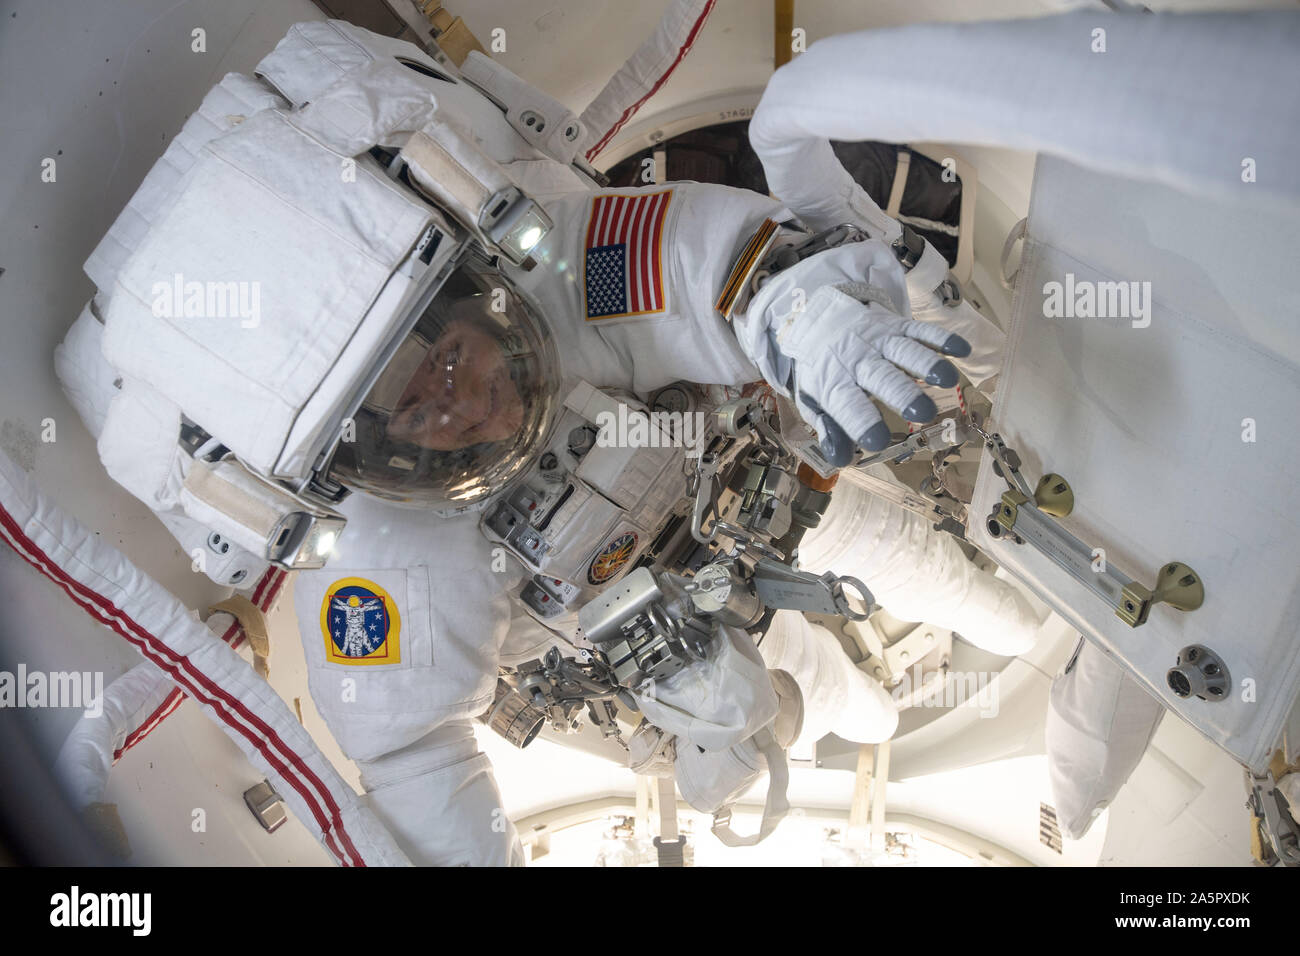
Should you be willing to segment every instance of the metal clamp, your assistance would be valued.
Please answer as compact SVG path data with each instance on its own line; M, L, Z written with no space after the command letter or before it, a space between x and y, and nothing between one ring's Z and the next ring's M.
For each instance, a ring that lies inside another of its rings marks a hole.
M283 799L266 779L242 793L245 803L259 823L267 832L272 833L279 829L287 820L287 813Z
M706 452L699 457L695 472L688 480L688 493L694 495L694 501L691 525L691 536L700 543L707 545L712 543L718 534L720 519L716 478L718 467L718 458L714 453ZM714 518L712 528L706 533L703 528L704 519L711 512Z
M956 277L950 273L946 279L935 290L940 297L944 306L948 308L956 308L962 301L963 295L961 286Z
M752 281L756 290L769 277L819 253L852 242L862 241L870 237L861 228L851 223L843 223L811 235L801 241L777 246L761 261Z
M892 243L892 249L905 271L910 271L920 260L925 250L925 239L907 224L903 223L901 236Z
M957 417L950 416L929 426L914 431L901 441L895 443L878 452L865 454L854 461L852 467L862 469L881 462L898 463L905 462L919 452L926 451L938 452L963 445L977 436L977 417L961 412Z
M1262 829L1272 848L1283 865L1289 867L1300 867L1300 827L1285 808L1284 797L1277 791L1275 779L1270 769L1261 775L1249 774L1252 789L1246 805L1258 819L1262 820Z

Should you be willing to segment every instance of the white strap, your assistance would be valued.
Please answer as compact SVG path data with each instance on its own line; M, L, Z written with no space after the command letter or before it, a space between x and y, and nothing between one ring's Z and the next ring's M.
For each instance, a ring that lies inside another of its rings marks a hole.
M670 776L657 778L657 799L660 822L660 834L653 841L658 856L658 867L685 867L684 859L686 839L679 834L677 815L676 789L674 779Z
M674 841L678 838L679 832L677 814L676 792L674 780L670 777L661 777L657 779L658 795L658 806L660 821L660 836L665 841Z
M1027 218L1023 218L1014 225L1008 234L1001 253L999 278L1003 287L1010 291L1014 289L1015 280L1020 268L1019 262L1013 272L1007 273L1007 266L1013 249L1016 243L1025 237L1027 229Z
M898 218L910 165L911 153L905 150L898 150L896 167L890 194L888 198L886 212L891 217Z
M762 818L758 832L748 836L737 835L730 826L733 805L728 805L715 813L712 831L723 844L731 847L756 845L769 836L790 809L787 794L789 774L785 751L777 742L770 726L754 735L754 740L767 762L770 779Z

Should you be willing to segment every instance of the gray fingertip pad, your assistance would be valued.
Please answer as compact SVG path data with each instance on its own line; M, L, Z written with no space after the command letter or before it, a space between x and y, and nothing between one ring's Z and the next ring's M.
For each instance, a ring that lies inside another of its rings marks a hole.
M956 367L946 360L941 360L932 367L925 380L929 385L950 388L957 384L959 376Z
M937 408L932 399L925 395L920 395L902 411L903 418L911 422L922 423L931 421L937 414Z
M969 356L972 350L970 344L962 337L954 333L948 336L942 345L941 350L944 354L959 358L963 358Z
M840 426L828 418L822 418L825 434L820 443L821 452L831 466L841 468L849 464L853 457L854 445Z
M859 445L866 450L874 452L887 447L892 437L890 430L884 421L880 421L871 426L859 440Z

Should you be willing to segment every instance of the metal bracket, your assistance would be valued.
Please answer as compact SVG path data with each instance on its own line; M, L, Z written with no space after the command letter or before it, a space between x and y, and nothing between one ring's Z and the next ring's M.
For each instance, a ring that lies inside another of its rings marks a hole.
M285 823L287 815L283 799L265 778L261 783L250 788L243 793L244 801L257 820L266 831L272 833Z
M1113 608L1117 616L1132 628L1144 624L1153 605L1163 603L1182 611L1197 610L1204 602L1204 588L1199 576L1186 564L1174 560L1160 568L1154 588L1149 588L1111 567L1104 560L1097 564L1097 550L1060 527L1053 519L1068 516L1074 509L1074 495L1067 480L1056 473L1045 474L1031 492L1020 470L1020 457L1007 447L999 435L987 433L976 427L993 459L993 469L1010 486L990 512L986 527L992 538L1008 537L1018 544L1029 543Z

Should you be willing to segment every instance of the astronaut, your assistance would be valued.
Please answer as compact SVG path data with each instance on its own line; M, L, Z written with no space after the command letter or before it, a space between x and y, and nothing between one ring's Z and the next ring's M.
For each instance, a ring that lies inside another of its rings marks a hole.
M132 204L147 211L112 271L98 270L102 349L114 388L98 438L108 472L184 534L218 531L255 570L259 559L297 570L292 590L314 701L344 753L356 762L369 805L413 862L431 864L518 862L521 850L470 722L493 701L502 650L518 617L518 564L503 564L479 517L557 442L557 424L612 392L641 397L676 381L738 387L761 380L798 411L824 464L843 464L856 446L876 450L889 440L876 401L915 423L933 419L936 407L916 382L951 387L972 345L940 324L913 320L907 275L892 244L850 233L810 256L796 253L807 238L777 201L725 187L682 182L643 190L599 190L575 160L581 129L574 116L482 56L471 55L458 79L414 47L335 21L298 25L257 68L258 81L232 75L209 97L242 98L235 120L205 135L184 175L148 179ZM752 753L793 736L781 693L751 644L730 634L722 649L735 674L692 672L714 707L733 708L725 723L664 706L657 711L702 753L752 741ZM650 499L617 507L595 493L586 504L559 502L552 514L592 523L585 553L606 584L619 579L649 542L616 526ZM791 253L729 318L717 310L718 294L756 259L759 235ZM211 287L231 282L257 283L263 317L238 324L212 307ZM158 286L186 288L184 315L158 307ZM873 718L885 738L897 717L879 688Z

